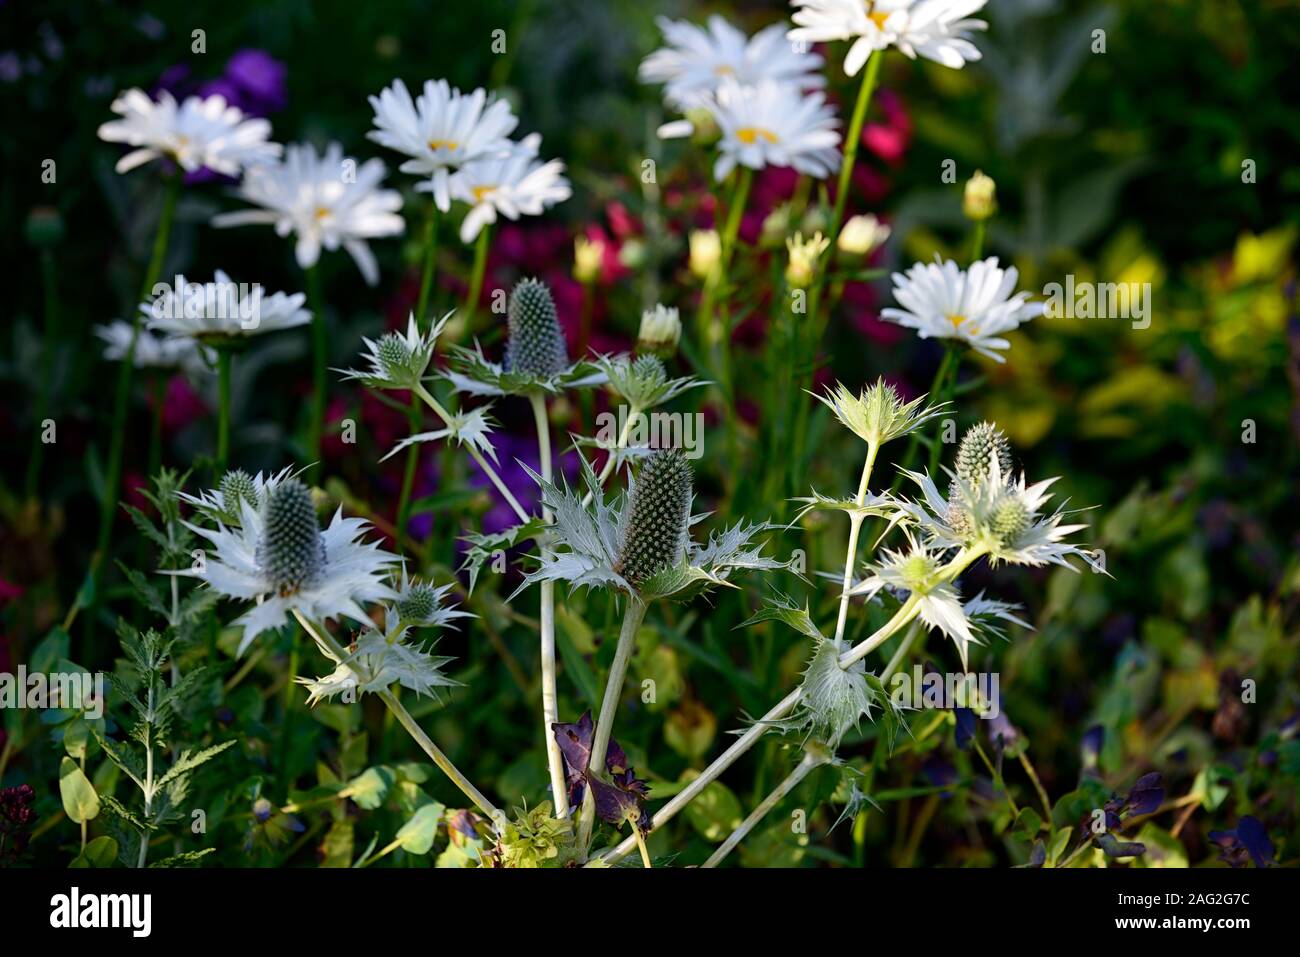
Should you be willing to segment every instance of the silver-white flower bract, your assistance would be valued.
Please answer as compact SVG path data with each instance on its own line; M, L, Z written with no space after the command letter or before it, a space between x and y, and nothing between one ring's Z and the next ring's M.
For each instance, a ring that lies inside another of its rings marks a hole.
M452 368L442 373L458 392L481 396L526 395L538 392L556 394L566 389L598 386L606 383L606 375L596 362L580 360L553 375L539 375L505 369L504 364L488 361L477 341L473 350L453 345L451 352Z
M650 54L641 63L638 74L643 83L665 84L665 103L681 111L704 104L726 77L750 86L766 80L790 83L803 90L823 88L826 79L818 72L824 61L814 52L797 52L786 39L784 24L774 24L761 30L751 38L719 15L711 15L705 27L689 22L660 17L656 21L662 31L666 46Z
M839 121L821 92L804 93L791 84L765 81L752 87L726 81L705 104L722 133L713 172L716 180L723 181L739 165L758 170L771 166L791 167L816 178L825 178L837 170L841 164ZM667 138L691 135L694 126L688 121L683 120L661 126L659 136Z
M523 215L541 215L548 207L567 200L571 195L571 188L563 173L565 166L561 160L542 161L538 158L541 136L532 133L503 156L484 158L467 163L450 176L448 187L451 198L467 203L471 208L461 225L459 235L463 243L471 243L485 226L496 223L499 215L515 221ZM435 191L435 183L420 183L416 191Z
M410 446L426 442L435 442L450 439L462 445L471 446L489 457L494 463L498 461L496 451L489 438L496 425L490 414L491 404L486 404L467 410L461 410L451 414L450 422L440 429L413 434L399 441L380 461L385 461Z
M421 334L413 312L409 316L405 332L390 331L375 340L363 337L364 351L361 358L370 365L368 369L334 370L343 373L343 380L356 380L371 388L410 390L422 380L434 355L437 340L453 313L449 312L431 326L428 332Z
M325 556L316 578L299 588L282 594L258 561L258 551L264 535L265 500L259 509L241 500L239 527L228 527L220 522L214 530L186 523L190 529L212 543L199 567L173 571L179 575L197 578L225 597L256 603L232 623L244 629L237 653L241 655L259 634L283 626L295 610L313 622L343 617L365 624L369 621L364 604L395 598L397 594L386 581L399 557L361 540L371 527L361 518L344 518L340 507L328 527L319 533Z
M304 293L287 294L281 291L267 296L259 284L235 283L224 271L216 270L213 281L205 283L187 282L183 276L177 276L175 285L167 285L164 291L150 302L140 304L140 311L147 320L148 328L174 338L191 339L210 344L229 343L256 335L305 325L311 321L311 313L303 307L306 297Z
M281 144L270 142L271 125L266 119L245 117L243 112L219 95L206 97L190 96L179 104L169 92L161 91L155 101L137 87L118 95L110 108L123 118L103 123L98 130L99 139L109 142L124 143L136 148L119 159L115 168L120 175L157 158L169 158L187 173L206 168L222 175L237 177L247 168L276 160L282 152Z
M362 163L344 155L341 145L332 142L321 155L311 144L290 144L282 162L250 169L237 195L260 209L221 214L213 218L214 226L225 227L255 224L271 224L279 237L296 236L295 254L300 267L306 269L316 265L322 248L331 252L341 247L351 255L369 286L378 283L378 266L366 240L402 234L405 224L399 213L403 202L399 192L378 188L386 173L382 160L372 159Z
M904 403L896 388L882 379L855 395L842 383L838 383L834 391L828 388L825 395L815 395L835 416L842 425L874 447L906 435L932 420L949 413L950 403L944 402L923 407L926 395Z
M95 333L105 344L103 356L107 361L124 361L129 350L134 335L135 347L132 357L134 367L165 370L174 369L193 375L211 369L216 357L192 338L157 337L146 329L138 329L125 320L117 320L109 324L96 326Z
M1000 336L1043 314L1044 303L1029 301L1029 292L1015 292L1019 272L1013 267L999 269L997 257L991 257L975 263L966 271L951 260L941 261L936 255L936 262L927 264L917 263L904 274L893 274L895 299L902 308L887 307L881 311L882 318L917 331L921 338L948 338L963 342L980 354L999 362L1005 361L998 351L1010 348L1010 341Z
M249 474L240 469L229 470L223 476L220 487L201 491L197 496L180 491L178 497L203 515L209 521L233 527L241 525L243 514L242 501L247 501L255 510L260 508L268 493L284 480L300 473L302 469L295 470L293 466L287 466L278 472Z
M375 129L366 134L371 140L411 157L399 167L402 172L431 176L430 189L440 210L445 213L451 208L450 174L470 161L511 154L514 145L508 138L519 123L508 103L490 96L481 87L466 95L443 80L425 82L422 93L413 100L403 81L399 79L369 100L374 112Z
M526 576L517 593L537 581L565 581L574 586L613 587L646 600L655 598L688 599L719 586L735 587L728 579L737 570L790 569L794 560L784 562L762 555L762 545L753 545L754 537L777 527L765 522L753 523L743 521L711 535L703 545L684 534L674 563L635 586L620 573L629 508L636 484L630 479L627 492L608 498L588 461L582 459L582 475L591 504L585 506L582 492L568 488L567 481L558 487L529 470L541 488L543 504L553 511L551 552L538 557L539 567ZM698 523L705 515L691 516L689 526Z
M667 402L690 389L710 384L693 376L669 379L661 361L652 356L643 356L635 359L625 356L601 356L593 363L605 376L609 389L638 411L645 412Z
M987 29L986 21L967 18L984 7L988 0L790 0L797 9L792 17L797 27L789 31L789 38L795 42L814 43L841 40L854 40L844 60L845 74L855 76L873 52L894 46L910 58L921 56L951 68L961 68L968 62L981 59L981 52L970 40L971 32Z

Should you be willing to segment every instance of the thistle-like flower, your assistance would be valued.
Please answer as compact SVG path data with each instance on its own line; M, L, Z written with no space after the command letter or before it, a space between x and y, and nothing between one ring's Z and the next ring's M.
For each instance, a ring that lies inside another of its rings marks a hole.
M434 355L437 340L451 316L450 311L426 333L420 333L414 314L410 313L405 334L390 330L376 340L362 337L365 349L361 356L370 366L368 370L333 370L343 373L343 380L358 380L368 387L378 389L412 390L422 380Z
M252 476L242 469L229 470L221 478L217 489L202 491L197 497L183 492L177 493L180 499L193 507L210 521L233 527L240 526L245 502L255 511L261 508L269 491L294 473L292 467L287 467L276 473L264 475L261 471Z
M584 361L570 363L553 298L546 284L536 279L525 279L516 284L510 296L508 308L508 335L503 364L488 362L477 345L474 350L455 347L453 357L455 369L445 374L458 391L479 395L529 394L602 384L605 380L604 374L595 364Z
M111 109L123 118L101 124L98 137L107 142L125 143L136 148L119 159L115 168L120 175L157 158L168 157L188 174L206 168L225 176L237 177L245 168L277 160L283 147L269 140L272 125L264 118L249 118L219 95L187 97L180 105L167 91L160 92L156 101L139 89L133 88L124 92L113 101Z
M186 282L183 276L177 276L175 286L169 286L151 302L141 304L139 308L148 323L148 328L174 338L189 338L210 346L238 348L247 344L248 338L259 334L297 327L311 322L311 313L303 307L306 297L304 293L287 294L283 292L266 295L259 284L236 283L223 271L215 270L213 282Z
M954 261L940 261L936 255L936 262L928 264L917 263L905 274L893 273L894 297L902 308L887 307L881 311L882 318L916 330L921 338L950 338L964 342L978 353L999 362L1006 361L998 352L1008 350L1010 342L1000 336L1043 313L1044 303L1030 302L1028 292L1013 293L1019 276L1015 267L999 269L997 257L990 257L963 270Z
M909 434L929 421L948 413L950 404L946 402L922 407L927 396L922 396L905 403L893 385L880 378L872 385L864 389L856 396L841 382L835 388L815 397L830 409L840 423L873 447L877 448L885 443Z
M917 524L930 547L979 549L993 565L1002 562L1035 566L1055 564L1078 570L1067 559L1075 555L1097 571L1105 571L1099 559L1088 549L1065 541L1065 537L1088 526L1062 523L1069 514L1063 505L1048 513L1043 508L1052 496L1047 490L1058 478L1027 484L1024 474L1012 475L1010 446L1000 429L984 421L968 430L961 443L946 499L929 475L905 470L905 474L921 488L925 504L900 501L895 519Z
M785 40L785 26L776 23L763 29L750 38L719 15L708 18L707 28L688 22L661 17L656 20L667 45L653 52L639 66L639 79L644 83L660 83L665 85L664 97L667 104L682 111L701 105L726 77L749 86L767 80L792 84L804 90L824 87L825 79L819 71L823 62L820 56L811 52L799 52Z
M662 361L655 355L643 355L633 359L623 356L598 358L595 364L603 373L608 381L609 389L638 411L647 411L667 402L689 389L709 384L692 376L670 379Z
M399 213L403 202L399 192L378 188L385 175L385 164L376 158L360 163L344 154L340 144L331 143L322 155L311 145L290 145L282 162L255 167L246 177L237 195L259 208L222 214L213 218L213 226L225 227L255 224L272 224L278 236L296 235L296 260L303 270L316 265L322 248L332 251L342 247L352 257L368 286L378 283L378 266L367 240L402 234L406 225Z
M404 571L395 599L385 604L384 629L369 628L349 646L347 655L340 659L327 645L317 645L338 667L330 674L319 679L295 678L310 690L309 704L345 692L355 695L378 692L397 682L419 695L435 696L437 687L458 687L461 683L443 675L442 668L453 659L430 654L431 645L413 643L407 639L411 629L455 627L451 622L458 618L474 616L443 603L452 585L437 587L430 584L408 580Z
M171 573L200 579L223 596L257 603L234 622L244 629L238 651L241 655L260 633L282 626L295 610L314 622L342 616L365 624L369 620L362 603L396 598L396 592L384 581L398 557L360 539L370 528L361 518L343 518L341 507L323 533L319 528L310 491L296 478L285 478L267 485L257 507L244 496L248 486L238 479L240 524L234 528L219 522L215 530L187 524L190 529L212 543L213 549L192 567Z
M689 529L704 516L690 516L689 468L678 451L662 450L651 453L625 495L608 499L589 463L582 461L582 473L590 503L584 506L582 493L555 485L530 472L541 487L543 503L554 512L552 553L539 557L539 567L525 578L520 590L537 581L568 581L571 585L613 587L645 600L660 598L686 600L712 588L731 585L728 579L736 570L790 568L792 563L763 556L761 545L753 545L754 537L776 527L766 522L750 523L743 521L710 536L705 545L690 540Z
M403 81L399 79L377 96L368 97L374 112L374 129L366 135L369 139L411 157L398 168L403 172L431 176L430 188L440 211L450 210L450 172L476 159L508 155L513 146L508 137L519 123L508 103L491 96L481 88L466 95L443 80L425 82L422 94L413 100Z

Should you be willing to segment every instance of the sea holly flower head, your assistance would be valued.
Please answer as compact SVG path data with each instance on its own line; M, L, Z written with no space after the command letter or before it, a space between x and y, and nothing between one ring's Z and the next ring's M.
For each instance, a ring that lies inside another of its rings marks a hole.
M508 303L507 341L503 362L499 364L488 361L478 345L473 350L457 347L453 350L453 369L444 374L458 391L476 395L527 395L539 393L558 393L564 389L594 386L605 383L605 374L595 363L584 361L571 363L552 296L546 284L536 279L525 279L515 285Z
M194 508L210 521L220 523L230 527L238 527L241 522L244 504L251 506L255 511L261 508L268 493L280 483L294 473L292 467L287 467L276 473L258 473L251 475L242 469L229 470L222 476L217 489L203 491L197 496L178 491L178 497Z
M215 348L236 349L244 347L252 336L301 326L311 322L311 313L303 308L306 298L304 293L287 294L281 291L267 296L259 284L236 283L223 271L215 270L213 281L205 283L187 282L183 276L177 276L175 286L169 286L150 302L141 304L139 308L150 329L176 339L191 339Z
M660 17L656 20L667 45L651 53L641 63L638 74L642 83L663 84L665 102L676 109L685 110L699 105L718 89L720 83L727 78L743 84L752 85L766 80L788 83L804 90L824 87L825 79L819 71L824 60L816 53L797 51L785 38L785 26L776 23L763 29L750 38L719 15L709 16L706 28L689 22Z
M764 81L751 87L730 82L724 82L708 100L706 106L720 130L719 153L714 165L714 178L721 183L739 165L758 171L770 166L790 167L815 178L825 178L837 170L841 164L839 123L834 110L826 104L824 95L819 92L805 94L791 84ZM658 132L663 139L693 135L695 127L688 119L664 124Z
M679 450L654 450L642 461L641 476L630 479L628 491L608 499L588 461L582 460L582 475L591 503L584 505L582 492L570 489L566 482L558 487L529 470L542 489L542 502L554 512L553 549L538 558L539 567L528 575L516 593L537 581L565 581L575 586L612 587L643 600L662 598L685 601L714 587L730 586L729 576L741 569L766 570L791 567L795 560L784 562L762 555L762 546L753 544L754 538L776 526L741 521L713 535L703 544L691 540L688 529L705 516L689 516L688 468Z
M797 11L792 15L796 27L789 31L789 38L795 42L816 43L839 40L854 40L844 60L845 74L855 76L873 52L895 46L909 58L920 56L952 68L961 68L968 62L981 59L981 52L970 40L970 32L987 29L986 21L967 18L984 7L987 0L791 0Z
M480 88L466 94L448 84L446 80L426 80L421 94L413 100L404 82L399 79L377 96L368 97L374 112L374 129L366 135L370 140L411 157L398 168L405 173L431 176L430 188L439 210L445 213L451 208L450 176L452 171L476 159L508 155L514 146L508 138L519 123L507 102L496 98Z
M192 96L178 104L170 93L161 90L156 101L139 89L133 87L113 100L111 110L122 118L101 124L98 137L107 142L125 143L135 148L117 161L115 169L120 175L157 158L169 158L188 174L205 168L224 176L237 177L247 168L276 160L282 152L282 145L269 141L271 126L266 119L250 118L219 95L206 97Z
M906 435L932 420L949 413L950 403L946 402L924 406L926 395L904 402L893 385L886 383L882 377L856 395L842 383L837 383L836 388L816 397L833 413L839 422L874 448Z
M905 274L893 273L894 297L901 308L887 307L881 311L881 318L918 331L919 337L953 339L964 343L978 353L998 362L1006 361L1000 353L1010 348L1010 342L1001 335L1044 313L1044 303L1029 301L1029 292L1015 292L1019 272L1013 267L1000 269L996 256L974 263L964 271L953 260L941 261L936 254L936 262L927 264L917 263Z
M434 355L437 340L451 316L450 311L424 334L420 332L414 314L410 313L405 333L390 330L376 340L362 337L365 348L361 358L369 364L369 370L335 370L343 373L343 380L358 380L369 388L411 390L421 382Z
M538 157L541 139L540 134L530 134L503 155L474 160L464 165L450 177L447 187L451 199L464 202L471 207L460 227L459 236L463 243L472 243L483 228L497 222L499 215L514 221L524 215L539 216L548 208L571 198L571 186L563 174L566 165L560 160L542 161ZM418 183L416 190L438 192L437 179L430 183Z
M224 597L256 603L233 623L244 628L238 651L241 655L259 634L284 625L294 611L315 622L342 616L364 624L370 621L363 604L393 598L397 595L385 580L398 557L360 540L370 526L359 518L343 518L341 507L325 531L319 529L310 491L296 478L285 478L268 487L258 507L241 498L239 526L228 527L219 521L216 530L185 524L213 544L201 561L188 569L175 570L171 573L200 579Z
M300 267L307 270L318 262L321 250L346 249L369 286L378 283L378 266L367 240L402 234L406 225L399 213L403 202L399 192L379 188L385 174L384 162L375 158L362 163L345 156L339 143L330 143L322 155L310 144L289 145L281 162L257 167L246 176L236 195L258 208L221 214L213 218L213 226L226 227L254 224L272 225L279 237L296 236L295 256Z
M626 357L599 357L595 364L605 376L609 389L636 410L647 411L669 401L687 390L709 384L692 376L670 379L662 361L654 355L644 355L633 359Z
M453 658L432 655L429 644L407 640L412 629L452 627L454 619L473 616L443 602L452 585L437 587L430 584L408 580L404 570L396 597L385 604L384 629L369 628L348 647L346 655L341 658L326 644L317 647L338 666L331 674L317 679L295 678L310 690L309 704L347 691L354 696L381 691L397 683L419 695L436 696L437 688L461 686L459 682L446 676L442 669Z

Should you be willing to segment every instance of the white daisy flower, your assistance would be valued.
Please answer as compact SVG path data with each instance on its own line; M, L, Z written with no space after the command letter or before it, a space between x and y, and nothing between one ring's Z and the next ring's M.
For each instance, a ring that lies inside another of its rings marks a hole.
M450 196L472 206L460 227L460 238L465 243L472 242L484 226L496 223L499 214L513 221L523 215L540 215L550 206L568 199L571 194L569 182L563 175L564 163L558 159L543 163L537 156L541 138L539 134L532 134L513 146L509 155L478 160L468 163L451 176L449 183ZM423 183L416 186L417 191L434 191L437 183Z
M797 9L792 18L797 26L788 33L790 40L807 43L853 39L844 63L845 74L852 76L857 74L872 52L894 46L910 58L921 56L952 68L961 68L968 62L980 59L981 52L970 40L970 32L987 29L987 22L966 17L983 8L987 0L791 0Z
M513 143L508 139L518 122L508 103L490 96L481 88L465 95L442 80L425 82L422 94L413 100L404 83L399 79L377 96L368 97L373 109L375 129L367 134L368 138L384 146L413 157L399 166L402 172L432 176L432 189L438 208L445 213L450 207L450 173L467 162L488 157L510 155Z
M1044 303L1030 302L1028 292L1013 293L1019 275L1015 267L999 268L997 258L993 257L977 262L964 272L953 260L941 261L936 255L936 262L927 264L917 263L905 274L893 274L894 298L902 308L886 308L881 311L882 318L916 330L921 338L948 338L960 340L979 353L999 362L1006 361L996 350L1007 350L1011 344L1001 335L1044 313Z
M403 203L399 192L378 188L386 172L383 162L374 158L358 165L357 161L344 155L341 145L332 142L321 156L311 144L290 145L282 162L249 170L237 194L260 209L221 214L213 218L213 225L220 227L260 224L273 225L278 236L296 235L296 255L299 266L306 269L316 264L322 247L333 252L341 246L351 255L369 286L378 283L378 265L365 240L396 235L404 231L404 221L398 213Z
M237 654L242 654L259 634L282 626L296 610L314 622L343 616L366 625L369 621L363 603L395 599L398 595L386 582L399 557L359 539L371 528L362 518L343 518L341 507L323 533L319 528L310 492L302 482L289 478L274 484L257 507L241 496L239 527L228 527L220 523L215 530L186 524L213 545L196 567L171 573L201 579L223 596L256 603L233 623L244 628Z
M190 96L179 105L169 92L161 91L156 101L136 87L121 94L112 102L111 109L122 117L99 126L98 135L103 141L125 143L136 148L118 160L115 168L119 175L162 156L172 159L187 173L206 168L223 175L236 177L248 167L276 160L282 152L282 145L268 141L272 127L265 118L249 118L219 95L206 97Z
M820 92L805 94L791 84L766 81L755 86L742 86L733 82L724 82L707 106L720 129L719 154L714 166L714 177L722 182L738 164L757 170L769 166L792 167L798 171L822 179L840 167L838 119ZM694 130L690 121L683 120L660 127L659 136L667 138L688 135Z
M211 368L215 358L195 340L158 337L144 329L137 329L126 320L117 320L109 324L96 326L95 334L106 343L103 356L107 361L123 361L128 353L133 335L136 341L132 360L135 368L173 369L192 374Z
M287 294L283 292L266 295L259 284L234 283L224 271L216 270L213 281L207 283L189 282L178 275L174 286L169 286L151 302L140 304L140 312L147 318L148 328L177 339L190 339L209 344L233 344L250 336L304 325L311 321L311 313L302 307L306 298L304 293Z
M802 90L824 87L825 79L818 71L824 62L818 54L799 52L786 40L784 24L774 24L760 31L751 38L719 15L709 17L707 28L688 22L659 17L657 21L667 45L646 57L638 69L641 82L665 84L665 102L681 111L703 105L724 79L730 78L741 84L752 85L767 80L790 83Z

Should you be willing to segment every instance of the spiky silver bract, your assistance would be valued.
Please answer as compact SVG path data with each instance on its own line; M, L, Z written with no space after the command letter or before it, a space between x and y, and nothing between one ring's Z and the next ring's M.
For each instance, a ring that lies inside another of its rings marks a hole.
M595 360L595 364L606 377L610 389L634 409L644 412L663 404L690 389L709 384L692 376L674 379L669 377L661 359L652 355L642 355L633 360L623 356L612 357L602 356Z
M679 449L666 449L652 452L641 465L635 482L631 487L621 535L622 544L616 568L634 585L639 585L652 576L679 563L685 552L688 539L691 503L693 499L691 466Z
M291 466L277 472L266 474L259 472L251 476L242 469L235 469L225 472L218 484L218 488L200 492L197 496L178 491L178 497L184 502L195 508L201 515L211 521L234 527L240 524L242 512L241 503L246 502L256 511L261 507L266 495L278 485L295 473Z
M931 420L948 413L950 404L945 402L923 407L926 397L922 396L905 403L895 388L881 378L855 396L843 383L837 383L836 389L815 397L830 409L839 422L874 448L908 434Z
M731 585L728 579L737 570L791 569L797 559L784 562L762 555L763 546L753 544L756 537L779 526L741 521L711 536L704 545L688 539L678 561L643 580L638 586L628 579L621 571L628 512L628 496L607 497L589 461L581 460L582 480L591 501L586 505L581 491L570 489L566 481L558 486L528 470L541 489L542 501L554 514L551 551L538 557L539 567L528 575L515 594L537 581L564 581L576 586L615 588L643 600L662 598L685 601L714 587ZM691 516L688 525L694 525L702 516Z
M343 373L343 380L356 380L371 388L410 390L420 383L427 371L436 349L436 342L453 314L449 312L433 325L427 333L420 333L414 313L409 315L405 332L391 331L374 340L362 337L365 349L361 356L369 365L368 369L334 370Z
M524 279L517 283L511 293L508 305L508 336L503 366L507 371L542 377L554 376L562 372L569 364L566 345L554 301L548 285L536 279Z

